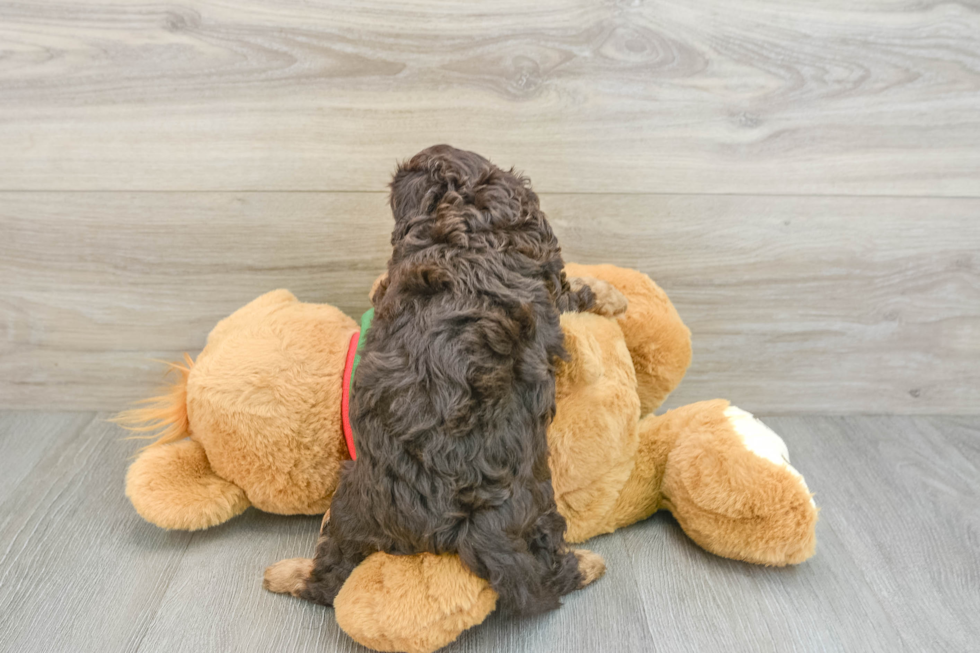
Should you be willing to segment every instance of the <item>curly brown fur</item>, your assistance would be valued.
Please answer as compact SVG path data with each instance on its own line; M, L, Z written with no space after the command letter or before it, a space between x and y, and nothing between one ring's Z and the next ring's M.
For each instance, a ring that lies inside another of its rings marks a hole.
M313 569L300 597L329 605L352 570L370 553L458 553L465 565L497 590L503 608L522 614L557 608L560 598L595 577L593 560L585 574L563 538L567 524L556 508L547 460L546 429L555 412L555 363L565 355L558 310L584 310L595 304L592 292L585 284L573 291L566 280L559 245L526 179L498 168L481 156L442 145L424 150L398 169L392 184L391 205L395 219L388 273L374 294L375 315L353 383L350 415L359 458L344 471L316 552Z

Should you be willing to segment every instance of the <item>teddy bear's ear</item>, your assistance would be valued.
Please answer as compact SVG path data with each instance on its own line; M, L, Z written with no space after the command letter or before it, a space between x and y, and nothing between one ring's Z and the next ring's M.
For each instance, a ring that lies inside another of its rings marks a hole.
M211 467L203 447L192 439L186 438L174 443L152 446L144 450L130 466L126 480L126 494L139 514L149 522L166 529L199 530L222 523L241 513L251 505L242 489L218 476Z

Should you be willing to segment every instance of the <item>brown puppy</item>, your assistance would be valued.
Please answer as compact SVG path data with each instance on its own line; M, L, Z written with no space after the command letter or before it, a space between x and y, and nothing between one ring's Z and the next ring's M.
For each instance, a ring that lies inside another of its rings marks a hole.
M494 587L505 610L532 614L559 606L559 598L601 575L602 560L578 551L590 569L580 570L578 556L564 543L565 519L556 511L547 459L546 429L555 412L555 363L564 353L559 311L588 309L596 302L588 284L572 290L565 276L559 245L526 179L500 169L479 155L442 145L424 150L398 169L392 184L391 205L395 220L387 277L376 290L374 323L364 337L360 363L353 380L350 413L358 460L344 469L308 575L297 596L329 606L351 571L371 553L457 553L467 567Z

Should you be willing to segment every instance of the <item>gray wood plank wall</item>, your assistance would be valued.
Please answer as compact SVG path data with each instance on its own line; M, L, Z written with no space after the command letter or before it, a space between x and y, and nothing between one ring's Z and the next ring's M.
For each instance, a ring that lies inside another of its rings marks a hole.
M385 261L389 224L383 191L396 161L436 141L471 148L529 173L571 259L633 266L650 274L668 291L694 332L695 363L672 405L721 395L762 413L845 412L975 413L980 409L980 12L976 3L687 1L650 3L585 1L407 4L335 1L137 4L115 0L16 3L0 2L0 407L115 410L155 389L160 368L148 360L197 351L214 322L263 291L287 286L305 300L331 302L353 313L365 308L365 291Z

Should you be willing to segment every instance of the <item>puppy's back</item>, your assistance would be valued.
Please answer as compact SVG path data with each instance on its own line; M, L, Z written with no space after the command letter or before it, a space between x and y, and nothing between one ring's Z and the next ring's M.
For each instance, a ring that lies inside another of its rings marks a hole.
M473 154L438 145L417 155L396 173L390 198L395 219L387 281L374 293L375 320L366 337L352 392L351 421L359 447L353 493L367 515L361 519L384 536L387 550L398 553L457 552L474 572L491 581L505 607L528 613L557 606L559 596L575 588L581 580L575 559L563 544L564 521L555 508L547 462L546 428L555 410L554 365L563 352L557 300L568 291L558 243L526 180Z

